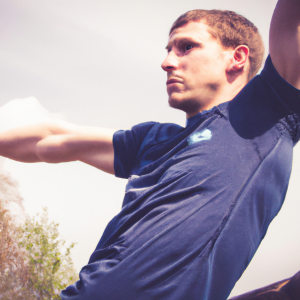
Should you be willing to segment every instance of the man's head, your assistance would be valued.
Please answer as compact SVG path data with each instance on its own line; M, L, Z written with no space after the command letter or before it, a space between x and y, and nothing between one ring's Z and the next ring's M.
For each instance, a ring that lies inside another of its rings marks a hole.
M194 10L186 13L178 18L174 23L170 31L169 42L167 47L168 55L161 67L168 73L167 89L169 96L169 102L170 106L183 110L190 116L203 109L209 106L210 102L222 102L230 100L225 98L236 94L258 71L261 66L264 53L264 48L262 40L256 27L249 21L243 17L233 12L229 11L211 10L212 11L200 10ZM223 101L219 97L225 97ZM239 90L234 94L235 89Z

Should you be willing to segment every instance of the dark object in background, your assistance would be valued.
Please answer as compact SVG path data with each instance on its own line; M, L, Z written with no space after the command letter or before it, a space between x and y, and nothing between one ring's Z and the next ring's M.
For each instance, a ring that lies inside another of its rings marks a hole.
M272 284L267 286L247 293L242 295L231 298L228 300L300 300L300 271L292 277Z

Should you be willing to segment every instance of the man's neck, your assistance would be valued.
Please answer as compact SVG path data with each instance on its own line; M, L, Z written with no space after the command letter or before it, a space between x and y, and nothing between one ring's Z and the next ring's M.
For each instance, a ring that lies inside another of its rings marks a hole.
M186 113L186 117L187 119L199 113L200 112L208 110L212 108L221 104L222 103L230 101L235 98L238 93L242 90L247 83L247 81L245 78L241 78L231 82L229 81L217 90L211 98L199 109L193 112L188 112Z

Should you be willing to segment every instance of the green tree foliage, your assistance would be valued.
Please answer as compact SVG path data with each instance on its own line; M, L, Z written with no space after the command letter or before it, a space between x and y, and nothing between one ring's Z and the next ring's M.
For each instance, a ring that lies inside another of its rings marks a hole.
M78 277L74 268L70 253L75 244L65 247L65 240L59 239L58 224L53 222L49 222L47 211L45 208L38 221L37 218L28 218L23 226L19 228L18 238L20 249L26 249L28 270L29 274L27 284L27 288L36 299L43 300L61 299L59 295L60 291L76 281Z
M53 300L60 299L59 293L69 285L75 282L78 278L71 259L70 252L74 245L67 246L64 240L59 237L58 224L49 221L46 208L40 216L33 217L29 217L23 222L16 222L16 219L12 217L7 206L8 202L17 202L19 198L15 184L8 175L4 176L0 174L0 300Z

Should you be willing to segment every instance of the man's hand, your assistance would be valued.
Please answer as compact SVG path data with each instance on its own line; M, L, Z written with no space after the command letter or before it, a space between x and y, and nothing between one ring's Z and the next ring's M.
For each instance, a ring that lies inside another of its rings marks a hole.
M275 9L272 19L270 31L270 55L275 68L284 79L296 88L300 89L300 0L279 0Z
M115 130L102 128L79 126L64 122L54 122L22 127L10 130L0 133L0 155L15 160L23 162L41 162L56 163L74 161L78 160L84 162L111 174L114 174L114 153L112 141L113 134Z

